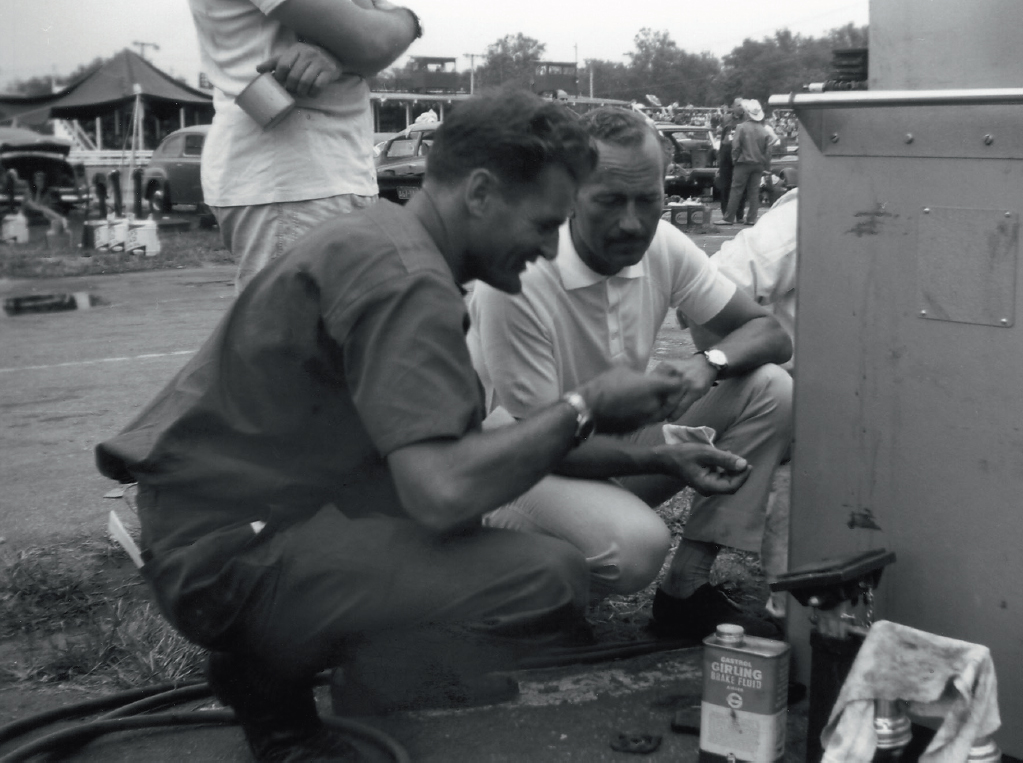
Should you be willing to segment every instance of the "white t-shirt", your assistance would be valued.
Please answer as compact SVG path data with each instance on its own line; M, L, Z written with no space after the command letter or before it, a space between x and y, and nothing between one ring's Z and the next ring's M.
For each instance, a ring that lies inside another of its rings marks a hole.
M713 259L720 271L756 302L771 311L791 338L795 339L798 202L798 189L793 189L780 198L753 226L742 231L733 239L724 243ZM791 371L795 365L795 354L783 367Z
M598 275L582 262L572 243L568 222L560 230L558 255L554 261L540 260L529 265L522 276L522 293L515 295L506 294L478 281L469 302L471 326L467 339L473 362L486 391L488 411L500 406L519 419L614 366L623 365L640 372L646 372L657 334L669 310L680 306L693 322L704 324L725 308L737 287L718 273L715 265L700 248L668 222L662 220L642 261L611 276Z
M285 0L189 0L198 36L204 71L215 89L215 116L203 150L202 179L205 202L212 206L241 206L321 198L341 194L375 195L378 191L372 148L372 118L367 81L359 75L347 75L324 88L316 98L297 99L296 109L277 125L265 131L234 103L234 99L257 74L256 66L274 54L282 52L298 40L294 32L266 16Z

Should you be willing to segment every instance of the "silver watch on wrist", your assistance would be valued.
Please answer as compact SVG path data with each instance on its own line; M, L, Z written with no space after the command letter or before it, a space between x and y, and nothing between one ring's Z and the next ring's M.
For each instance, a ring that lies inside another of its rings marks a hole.
M719 376L726 372L729 364L728 359L724 352L716 348L712 348L702 352L707 361L717 372Z
M577 446L586 440L593 434L595 427L595 422L591 411L582 395L577 392L570 392L563 395L561 399L573 408L576 413L576 429L573 442L573 447Z

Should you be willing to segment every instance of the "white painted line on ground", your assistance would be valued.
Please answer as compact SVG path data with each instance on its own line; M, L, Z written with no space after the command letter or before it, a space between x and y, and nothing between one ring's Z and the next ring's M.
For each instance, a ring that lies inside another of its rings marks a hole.
M133 356L114 357L54 364L9 368L0 368L0 373L23 371L45 370L103 363L131 361L132 360L160 358L194 354L195 350L184 350L165 353L152 353Z

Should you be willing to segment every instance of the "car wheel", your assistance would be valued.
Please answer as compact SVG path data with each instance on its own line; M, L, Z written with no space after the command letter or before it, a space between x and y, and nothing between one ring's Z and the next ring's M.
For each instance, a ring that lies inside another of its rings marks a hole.
M149 208L150 212L155 213L170 213L172 209L171 191L169 185L156 185L148 196Z

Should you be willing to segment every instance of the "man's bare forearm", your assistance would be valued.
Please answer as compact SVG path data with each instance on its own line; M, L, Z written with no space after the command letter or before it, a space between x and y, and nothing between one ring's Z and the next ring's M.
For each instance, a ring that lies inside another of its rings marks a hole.
M727 375L732 376L746 373L768 363L782 364L789 360L792 354L792 344L789 336L773 316L761 316L751 320L724 336L714 331L713 324L702 327L694 326L690 328L696 348L701 351L713 346L723 351L728 358L729 366Z
M409 10L385 4L382 9L365 0L287 0L271 13L271 17L293 30L304 40L317 44L335 56L347 72L353 72L369 76L389 66L406 51L419 31L416 19Z
M663 473L666 467L663 460L653 448L622 440L615 437L596 435L568 453L554 469L554 473L564 476L582 479L606 479L614 477L656 473Z
M445 531L476 521L485 513L513 499L534 485L560 461L572 446L576 425L576 412L570 405L561 401L520 422L488 431L471 433L458 440L431 441L409 446L391 454L388 460L402 504L413 518L429 528Z

